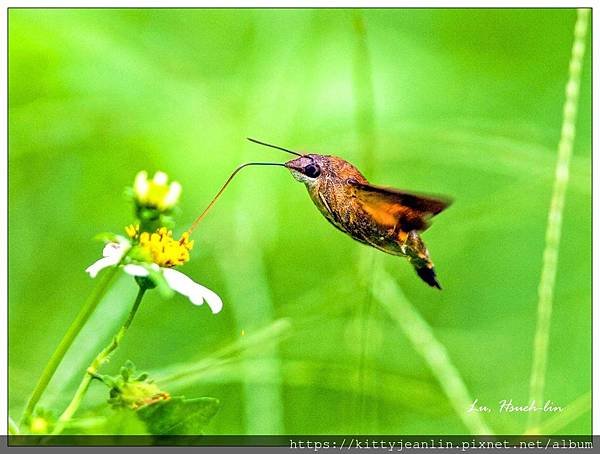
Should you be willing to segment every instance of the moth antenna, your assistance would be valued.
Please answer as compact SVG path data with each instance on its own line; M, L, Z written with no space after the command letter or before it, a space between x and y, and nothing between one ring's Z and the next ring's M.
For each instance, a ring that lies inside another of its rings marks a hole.
M303 155L294 151L275 145L270 144L251 138L247 138L249 141L265 146L281 150L297 156L302 157Z
M228 178L215 196L201 214L196 218L187 231L190 236L192 233L214 205L219 198L235 176L240 171L244 168L250 166L281 166L285 167L284 163L261 162L251 162L240 165L236 168Z

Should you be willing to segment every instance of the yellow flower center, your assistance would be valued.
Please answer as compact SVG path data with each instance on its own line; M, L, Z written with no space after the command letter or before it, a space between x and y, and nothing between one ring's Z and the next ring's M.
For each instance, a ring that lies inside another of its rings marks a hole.
M138 241L138 246L149 258L154 263L162 267L172 267L184 264L190 259L189 252L193 249L194 241L189 241L189 233L185 232L179 240L173 238L172 231L162 227L153 233L139 231L139 225L131 225L125 228L126 232L130 238Z

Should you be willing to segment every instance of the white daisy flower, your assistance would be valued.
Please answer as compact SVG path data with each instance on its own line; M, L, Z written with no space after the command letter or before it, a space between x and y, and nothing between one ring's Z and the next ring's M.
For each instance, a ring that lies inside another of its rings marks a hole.
M172 290L186 296L193 305L201 305L206 302L214 314L221 312L223 305L222 300L216 293L194 281L185 274L173 269L174 266L183 264L189 260L189 252L193 246L193 241L189 241L189 236L186 232L179 240L173 239L172 232L164 228L159 228L156 233L140 232L138 226L130 226L126 228L129 237L138 241L135 245L129 240L121 236L117 236L115 241L106 244L103 251L103 257L90 266L86 270L94 279L100 271L105 268L118 265L133 246L137 249L134 255L149 259L142 261L131 261L123 265L123 269L127 274L137 277L149 277L152 271L160 273L166 283Z

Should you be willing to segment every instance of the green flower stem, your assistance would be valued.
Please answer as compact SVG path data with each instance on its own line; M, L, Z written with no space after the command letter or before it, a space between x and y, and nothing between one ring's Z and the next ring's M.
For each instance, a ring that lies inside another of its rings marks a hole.
M86 301L75 319L63 337L44 369L27 403L24 411L21 417L19 426L22 427L27 423L42 395L68 350L87 321L104 296L113 278L117 273L118 267L115 266L107 271L98 285L90 295Z
M66 423L70 420L79 407L89 387L90 382L94 377L101 366L108 361L109 357L118 347L132 322L148 287L141 285L129 315L123 326L119 330L108 345L98 354L87 369L83 378L73 398L68 406L59 418L52 434L60 434L64 428Z

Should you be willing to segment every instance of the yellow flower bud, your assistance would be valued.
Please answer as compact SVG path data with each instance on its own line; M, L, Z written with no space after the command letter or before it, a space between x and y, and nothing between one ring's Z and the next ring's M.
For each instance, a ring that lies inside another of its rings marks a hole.
M133 188L134 196L137 204L142 207L158 209L160 211L168 211L174 207L178 202L182 188L178 182L173 182L169 183L167 174L160 171L156 172L151 180L148 179L148 173L145 171L140 171L136 176Z

